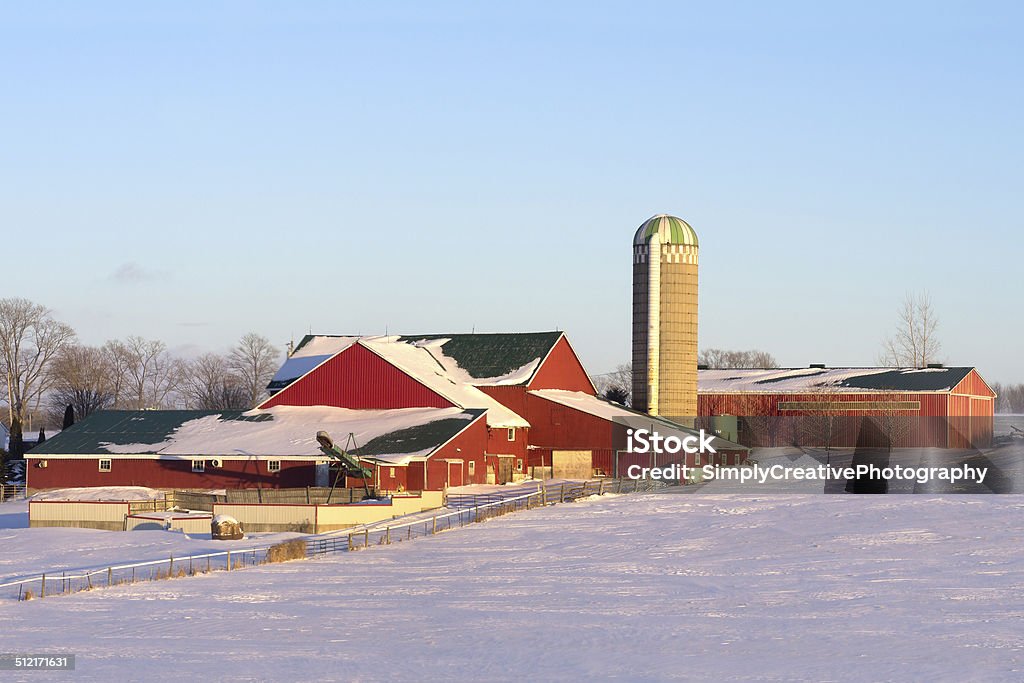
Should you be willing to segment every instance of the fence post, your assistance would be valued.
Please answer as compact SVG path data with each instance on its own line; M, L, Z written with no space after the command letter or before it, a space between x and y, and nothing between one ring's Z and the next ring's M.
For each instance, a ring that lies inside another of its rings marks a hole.
M348 534L348 550L351 551L353 550L353 542L352 533Z
M231 571L231 554L229 549L227 552L227 571Z
M436 515L435 515L432 520L432 534L436 534L437 528L437 519Z
M564 493L565 485L563 482L560 486L559 503L561 503L565 501L565 495Z
M368 548L368 529L364 529L364 548Z
M108 567L108 588L111 587L112 583L112 567Z
M547 504L547 495L546 486L542 481L541 486L541 504L546 507Z
M173 555L171 555L170 558L169 569L168 574L168 578L171 578L173 575Z
M604 481L602 478L599 483L598 491L598 495L603 495L604 493Z
M40 598L45 598L45 573L43 573L41 579L41 585Z
M386 527L385 541L387 545L391 543L390 538L390 527Z

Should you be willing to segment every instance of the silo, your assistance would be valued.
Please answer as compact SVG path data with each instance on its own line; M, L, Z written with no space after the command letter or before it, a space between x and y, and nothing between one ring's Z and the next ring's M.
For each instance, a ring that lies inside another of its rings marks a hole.
M678 418L693 418L697 415L698 239L692 227L680 218L663 214L648 219L636 231L633 243L633 408L654 415Z

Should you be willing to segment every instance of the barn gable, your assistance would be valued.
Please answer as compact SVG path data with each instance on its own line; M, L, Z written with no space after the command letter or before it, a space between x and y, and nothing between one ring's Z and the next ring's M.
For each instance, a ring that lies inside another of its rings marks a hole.
M566 336L563 333L542 362L534 375L528 383L528 390L555 389L580 392L596 396L597 391Z
M354 409L391 409L421 407L451 408L456 404L359 343L353 343L314 367L261 404L261 409L282 405L311 406L318 405Z

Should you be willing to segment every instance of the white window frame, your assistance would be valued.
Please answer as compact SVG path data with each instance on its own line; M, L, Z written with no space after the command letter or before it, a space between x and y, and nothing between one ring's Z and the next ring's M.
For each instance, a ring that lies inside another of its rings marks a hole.
M281 472L281 460L267 460L267 471L271 473Z
M110 472L112 469L112 459L107 458L103 458L98 460L98 470L101 472Z
M513 428L508 428L507 435L507 440L510 442L514 442L516 437L516 427L511 427Z
M475 474L475 461L471 460L468 463L468 475L470 476L474 476Z
M394 467L389 467L389 477L394 478L396 475L396 468Z
M695 467L701 467L701 454L702 453L699 452L695 453Z
M516 462L516 472L521 473L524 471L524 461L521 459L517 459Z
M205 473L206 460L191 460L192 473Z

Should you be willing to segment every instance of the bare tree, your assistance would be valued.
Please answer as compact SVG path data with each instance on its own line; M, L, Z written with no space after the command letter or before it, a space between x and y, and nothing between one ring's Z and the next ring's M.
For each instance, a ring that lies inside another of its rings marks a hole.
M592 376L591 379L600 396L606 400L626 406L630 405L632 386L632 364L619 364L613 372Z
M16 457L21 455L20 449L23 421L30 406L38 407L42 397L50 387L49 365L65 346L73 342L76 334L71 327L52 318L50 309L22 298L0 299L0 370L7 392L9 419L11 426L11 445Z
M239 379L244 390L250 407L256 404L266 393L266 387L273 377L278 367L281 353L267 338L254 332L250 332L243 336L236 347L232 349L228 357L228 365Z
M915 295L908 293L899 311L897 327L894 335L886 340L880 359L883 365L901 368L925 368L928 364L935 361L940 348L940 343L937 336L938 318L934 310L930 297L926 291Z
M698 364L713 369L742 368L762 368L767 369L780 367L778 363L772 354L758 350L739 351L712 348L702 350L698 355Z
M173 393L182 375L182 362L171 357L162 341L144 339L137 336L132 336L123 342L116 340L108 342L104 347L109 356L118 380L114 389L118 407L136 410L168 407L173 404Z
M249 408L248 395L238 376L231 371L227 358L216 353L207 353L186 364L182 383L183 391L189 408L207 410L228 410Z
M78 345L69 345L54 360L51 372L52 386L46 401L50 409L51 423L60 424L69 405L79 419L83 419L96 411L114 406L115 398L113 386L115 381L109 356L101 348Z

